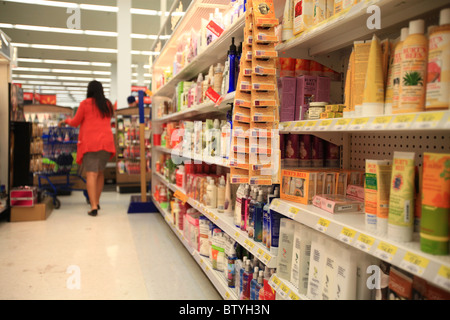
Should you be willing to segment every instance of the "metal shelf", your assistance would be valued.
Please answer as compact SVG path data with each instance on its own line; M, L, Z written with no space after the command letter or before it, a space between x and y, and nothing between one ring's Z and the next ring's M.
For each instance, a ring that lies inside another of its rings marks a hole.
M205 114L220 112L225 112L231 109L229 104L234 102L235 92L231 92L223 96L223 100L219 105L215 105L215 103L210 100L201 104L186 109L182 111L163 116L159 118L152 119L152 121L159 122L165 122L174 121L182 119L187 119L197 117L198 115Z
M399 131L421 131L444 130L450 130L450 111L436 111L432 112L427 112L391 115L386 115L367 117L344 118L285 122L280 123L280 133L308 133L331 132L342 132L346 133L357 132L363 132L367 131L372 132Z
M419 234L415 233L413 242L398 242L388 239L387 235L366 230L365 225L365 217L363 213L332 214L325 211L312 205L304 205L280 199L275 199L270 206L271 209L311 228L319 231L332 238L339 240L360 250L366 253L388 262L411 273L421 277L432 283L445 289L450 291L450 255L444 256L437 256L425 253L420 250Z
M386 31L392 27L396 28L403 22L407 23L410 20L448 5L448 0L435 0L431 1L415 0L402 1L394 0L362 0L361 2L347 10L324 21L276 47L281 56L298 57L296 58L326 54L344 48L359 40L369 40L373 34L379 34ZM367 24L369 19L373 14L370 7L374 5L381 10L381 30L374 30L369 28Z
M232 238L244 247L266 265L270 268L275 268L277 263L277 259L275 255L272 255L268 249L262 244L254 241L253 239L249 238L245 232L235 226L233 221L233 217L226 216L224 213L220 213L215 209L208 208L199 202L191 198L187 198L187 203L204 215L220 228ZM155 172L154 176L158 177L161 181L164 184L174 192L178 191L185 195L187 193L181 188L168 182L163 176Z
M209 69L210 66L226 60L228 50L231 43L231 38L235 37L235 43L238 43L243 40L243 31L245 19L245 16L241 16L235 23L225 30L223 34L208 46L204 51L199 54L187 65L178 73L172 77L169 81L157 90L153 95L153 97L166 97L170 98L174 93L177 85L180 81L189 80L197 76L201 73ZM155 68L164 66L157 65L158 61L155 64ZM166 68L169 64L165 66Z

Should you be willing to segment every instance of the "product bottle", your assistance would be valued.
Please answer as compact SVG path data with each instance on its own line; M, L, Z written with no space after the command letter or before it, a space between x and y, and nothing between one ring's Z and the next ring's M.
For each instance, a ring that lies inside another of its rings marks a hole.
M401 28L401 34L400 41L395 45L392 63L390 67L389 76L388 82L386 90L385 109L385 114L392 114L394 110L398 109L399 93L400 82L401 72L402 54L403 44L409 34L409 28Z
M195 104L198 105L202 103L203 101L203 89L202 91L203 83L203 75L201 72L198 76L197 80L197 84L196 91L197 89L196 95L196 99L197 97Z
M236 201L234 215L234 223L236 227L240 228L241 226L241 218L242 212L241 214L242 208L242 198L244 197L245 193L245 186L244 184L240 184L237 190L236 195Z
M185 174L184 165L180 165L177 170L176 173L176 185L184 189L185 187Z
M236 38L232 37L232 43L230 46L228 53L228 62L229 70L228 75L229 73L228 93L236 91L235 90L235 86L236 80L235 82L236 76L236 57L237 51L236 47L234 43L235 39Z
M244 193L241 200L241 216L240 227L242 231L246 231L247 229L247 224L246 226L248 214L248 206L250 199L250 189L248 185L245 185Z
M207 194L209 205L206 205L210 208L217 208L217 187L216 187L214 179L211 179L208 184L206 192Z
M250 300L256 300L256 289L258 277L259 272L259 268L258 267L254 267L254 271L250 285Z
M238 296L240 300L242 300L243 288L243 277L247 263L247 256L244 256L242 262L242 268L240 269L239 276L239 285Z
M220 95L222 94L221 90L223 73L223 69L221 63L218 63L216 67L214 69L214 85L213 89Z
M270 277L271 279L271 274L275 272L274 271L273 269L269 269L266 265L264 272L264 281L263 279L264 286L264 299L262 300L275 300L276 296L276 292L275 291L269 283Z
M263 294L264 278L264 271L262 270L260 270L258 276L256 285L255 290L256 294L255 295L255 300L264 300L260 298L262 297L263 299L264 292Z
M246 218L246 230L248 234L249 237L253 239L254 237L254 216L255 208L257 197L257 189L252 187L251 189L250 196L248 203L248 212Z
M399 105L397 110L393 110L393 113L403 113L420 112L425 110L425 98L426 92L427 70L428 48L428 41L424 33L424 20L415 20L410 22L409 27L409 35L403 43L401 73L399 99Z
M224 205L224 211L227 216L232 217L233 217L234 212L233 211L233 207L231 195L230 175L231 174L227 173L226 178L225 192Z
M243 274L243 286L242 291L241 300L249 300L250 298L250 284L252 280L253 276L252 272L251 271L251 267L250 260L248 260L246 261L245 270Z
M449 90L450 86L450 8L447 8L440 11L440 25L432 29L429 38L428 69L426 99L426 110L444 110L449 108L449 102L450 94Z
M232 116L230 110L227 114L227 120L226 124L222 127L221 134L221 138L220 142L221 146L221 156L226 159L230 158L229 157L230 152L231 148L231 141L232 135L231 137L232 121Z
M225 194L226 188L224 176L221 176L219 180L219 185L217 189L217 208L219 212L224 212L225 202Z
M227 279L228 287L231 288L235 288L236 282L236 273L235 264L237 259L236 252L234 246L232 246L230 251L230 255L228 257Z
M263 234L263 209L264 205L263 196L263 190L260 190L257 199L255 206L253 219L254 231L254 240L257 242L262 242Z
M221 133L220 128L220 123L219 119L215 119L213 124L213 128L211 131L210 156L214 157L218 156L220 148Z

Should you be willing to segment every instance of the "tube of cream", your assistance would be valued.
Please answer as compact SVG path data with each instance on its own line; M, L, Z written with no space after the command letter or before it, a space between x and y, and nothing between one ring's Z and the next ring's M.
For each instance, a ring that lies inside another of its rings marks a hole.
M377 166L382 165L389 165L389 160L374 160L366 159L366 167L365 182L364 186L365 190L365 221L366 229L370 231L377 231L377 211L378 207L377 202L378 197L377 174Z
M363 116L375 116L384 114L384 77L382 61L382 55L380 42L377 36L374 35L371 42L365 85L364 91L362 113L363 111Z
M412 241L414 222L414 184L415 166L414 161L415 153L411 152L394 152L394 157L392 167L392 172L390 196L389 206L388 227L388 238L395 241L407 242Z
M376 225L377 227L377 231L383 234L387 233L388 220L389 210L389 202L390 186L392 169L392 165L377 165L376 171L377 171L376 177L377 179L377 221Z
M450 154L446 154L424 153L423 157L422 192L422 210L420 234L421 251L438 255L448 255L449 251L450 229L449 225L450 221Z

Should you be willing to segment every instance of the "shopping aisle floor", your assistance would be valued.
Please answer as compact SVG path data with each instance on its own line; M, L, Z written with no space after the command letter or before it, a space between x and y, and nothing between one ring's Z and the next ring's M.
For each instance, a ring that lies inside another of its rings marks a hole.
M53 211L47 221L25 222L0 222L0 299L56 299L60 300L77 299L110 299L121 300L130 299L213 300L221 298L206 276L166 223L160 214L127 214L131 195L112 192L106 192L102 195L101 208L97 217L87 216L88 206L81 192L73 192L71 196L60 197L62 208Z

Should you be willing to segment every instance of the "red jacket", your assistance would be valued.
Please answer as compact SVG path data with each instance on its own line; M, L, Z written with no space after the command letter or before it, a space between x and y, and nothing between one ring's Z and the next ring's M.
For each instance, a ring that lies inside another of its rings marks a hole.
M88 98L81 102L74 118L65 120L65 123L72 127L76 127L80 126L77 149L77 158L76 160L78 164L82 164L84 154L88 152L95 152L103 150L112 153L110 160L113 158L116 152L114 138L111 128L111 117L105 117L103 118L100 112L96 106L94 98Z

